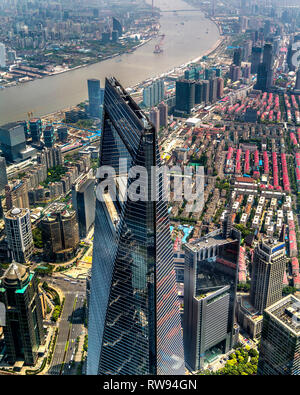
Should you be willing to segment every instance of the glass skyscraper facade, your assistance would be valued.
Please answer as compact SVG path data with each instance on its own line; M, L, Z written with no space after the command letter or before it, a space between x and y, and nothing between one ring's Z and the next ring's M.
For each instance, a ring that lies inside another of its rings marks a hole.
M128 199L112 199L108 193L102 193L101 200L97 191L93 263L92 267L88 325L89 331L87 374L185 374L182 335L179 307L167 208L163 193L162 180L158 177L155 187L160 199L150 199L151 188L148 189L148 199L135 201ZM149 180L152 166L160 166L160 156L155 129L137 105L115 79L110 79L106 81L104 103L103 128L100 152L100 166L108 165L114 168L117 179L127 174L133 165L142 166L148 171L148 176L141 175L141 190ZM127 169L119 169L119 158L127 159L128 163ZM133 180L129 178L127 188ZM99 184L103 179L97 179Z

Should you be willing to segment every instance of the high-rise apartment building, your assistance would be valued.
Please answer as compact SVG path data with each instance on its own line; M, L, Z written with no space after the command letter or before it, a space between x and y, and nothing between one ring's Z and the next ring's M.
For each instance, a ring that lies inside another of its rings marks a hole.
M3 328L8 363L13 364L18 360L23 360L26 365L33 365L37 362L39 347L45 343L45 335L43 327L43 317L41 304L38 287L38 283L35 273L29 271L29 268L18 263L13 262L5 272L0 281L0 302L4 304L6 313L5 325Z
M271 239L261 241L255 249L252 266L250 295L252 304L256 310L262 314L265 309L282 298L283 279L286 268L287 261L285 251L285 242L275 242Z
M232 229L228 238L220 230L185 245L184 244L185 256L184 283L184 309L183 326L185 361L189 370L195 371L205 368L218 355L228 352L233 347L233 343L236 291L240 242L240 233Z
M89 109L89 113L91 117L99 118L100 117L101 97L100 80L96 79L89 79L87 83L88 83L88 91Z
M157 105L163 100L165 96L164 87L164 81L165 80L162 79L155 81L151 84L143 89L143 104L147 107L152 107Z
M79 229L79 234L80 238L84 238L88 236L89 231L90 231L94 223L95 217L95 199L96 199L94 190L95 182L93 178L84 177L72 186L72 204L74 209L76 210Z
M6 66L6 49L4 44L2 43L0 43L0 66L1 68L5 68Z
M33 241L31 224L30 213L29 209L14 208L5 213L5 230L7 238L9 248L12 254L14 260L21 263L28 263L33 253L34 247Z
M257 374L260 375L300 375L300 300L291 294L269 306L264 312L263 325L260 346L260 350Z
M101 174L98 173L93 263L92 268L89 310L89 335L87 365L87 374L155 374L163 375L172 374L184 374L184 362L179 305L173 261L173 251L170 233L167 207L163 198L164 192L162 180L156 176L154 190L148 187L145 199L124 198L129 186L134 182L134 178L125 179L133 165L142 166L148 172L149 178L142 176L140 190L146 191L146 184L150 177L152 166L161 167L156 131L145 115L115 78L106 80L104 107L104 121L100 152L100 169L104 166L111 166L116 172L113 183L117 181L116 187L119 192L116 197L103 189ZM127 160L128 167L119 166L119 159ZM158 198L153 200L151 194Z
M158 106L159 114L159 121L160 127L167 127L168 125L168 106L165 102L161 102Z
M68 128L65 126L59 126L61 127L57 128L57 132L59 141L63 143L67 143L68 139Z
M6 161L4 157L0 157L0 195L3 194L4 191L6 186L8 183L7 173L6 166Z
M25 208L29 208L28 189L27 182L24 180L20 181L16 181L7 185L6 184L5 190L6 206L8 210L12 209L14 207Z
M150 120L154 126L156 131L158 132L160 128L160 119L159 110L156 108L152 108L150 112L149 117Z
M214 78L213 78L209 81L210 83L210 93L209 100L211 103L215 103L217 99L217 97L218 81L216 77Z

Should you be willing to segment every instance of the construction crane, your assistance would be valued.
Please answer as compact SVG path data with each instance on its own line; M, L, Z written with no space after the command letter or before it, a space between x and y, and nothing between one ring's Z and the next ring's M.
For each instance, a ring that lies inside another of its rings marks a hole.
M162 53L163 51L162 45L163 45L165 37L165 34L163 34L159 36L160 40L158 44L155 45L154 53L157 54Z

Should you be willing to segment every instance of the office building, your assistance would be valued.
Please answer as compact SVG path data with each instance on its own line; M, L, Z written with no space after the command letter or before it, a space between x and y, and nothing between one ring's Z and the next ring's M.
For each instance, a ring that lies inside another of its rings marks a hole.
M57 129L58 140L63 143L67 143L68 139L68 128L64 126L62 126L58 128Z
M189 80L199 80L200 76L201 71L202 73L202 69L199 65L199 67L193 67L185 71L184 75L184 79Z
M168 106L165 102L161 102L158 106L159 114L159 119L160 127L162 127L166 128L168 125Z
M112 42L116 43L118 41L119 35L118 31L117 30L113 30L112 33Z
M79 233L76 212L68 210L57 212L55 212L48 216L43 218L41 222L42 237L44 249L44 255L49 261L58 262L66 261L72 259L76 254L79 243Z
M217 356L228 352L234 345L233 337L234 333L236 291L238 271L238 264L240 245L240 233L233 228L228 237L219 230L193 242L185 244L183 248L185 252L184 287L184 308L183 327L185 359L187 368L193 372L207 367Z
M270 89L273 85L273 81L274 73L273 69L274 65L273 47L272 44L271 44L266 43L264 47L263 54L263 58L262 63L259 64L257 74L257 83L255 87L255 89L266 91Z
M88 91L89 109L89 113L91 117L99 118L100 116L101 97L100 80L96 79L89 79L88 82Z
M112 18L113 24L113 31L117 31L119 36L122 36L123 30L122 24L121 24L119 20L114 17Z
M0 126L0 146L4 156L8 162L13 162L21 160L22 156L22 152L26 151L26 142L24 130L23 126L18 123L11 123L4 125Z
M5 190L5 188L8 183L7 173L6 166L6 161L4 157L0 157L0 196Z
M258 365L257 375L300 375L300 355L299 351L300 347L300 300L293 295L289 295L284 298L269 306L264 312L263 324Z
M12 254L14 260L21 263L28 263L33 253L34 247L33 241L31 224L30 213L29 209L18 208L14 208L5 213L5 230L9 248Z
M181 112L186 114L190 114L192 109L195 107L195 83L194 81L184 80L177 80L176 83L176 112Z
M234 50L233 59L233 63L235 66L239 66L239 67L241 66L242 58L242 48L238 47L240 48L238 48Z
M44 143L47 148L52 148L54 145L55 141L55 137L54 130L53 126L49 125L47 125L44 130Z
M271 239L267 239L260 242L258 246L255 248L252 266L250 295L251 299L251 303L256 310L262 314L265 309L282 298L283 279L286 268L287 261L285 251L285 242L277 242Z
M155 128L156 132L158 132L160 128L160 121L159 110L155 108L152 108L149 115L150 122L151 121Z
M0 302L4 304L6 312L6 324L3 328L8 363L13 365L21 359L25 365L33 365L37 362L39 347L44 344L45 338L42 310L38 287L38 281L34 272L30 272L28 267L17 263L13 262L5 272L0 281Z
M95 202L96 198L94 190L95 180L87 177L84 177L78 182L72 185L72 203L74 210L76 210L79 229L79 234L80 238L86 238L94 223L95 217Z
M40 143L41 138L42 134L42 124L41 119L37 118L36 118L29 120L29 127L32 140L32 143L35 144L39 145Z
M103 32L102 35L102 43L104 44L108 44L110 41L111 34L108 30L108 32Z
M296 94L300 94L300 68L299 68L296 74L296 82L295 84L294 91Z
M150 176L152 166L161 166L156 132L145 115L116 79L112 78L106 81L104 105L104 124L99 157L101 166L110 164L115 170L119 193L116 199L108 192L101 193L101 178L98 179L94 241L94 245L89 312L89 337L87 363L87 374L111 374L128 375L139 374L166 375L185 374L179 305L173 259L173 251L170 233L167 207L164 200L164 190L161 178L157 177L155 192L148 187L146 199L124 199L127 188L134 179L124 180L133 165L142 166ZM119 167L119 158L128 158L128 169ZM142 177L141 191L146 189L146 178ZM151 196L151 192L158 198L154 201Z
M6 66L6 49L4 44L2 43L0 43L0 66L1 68L5 68Z
M260 47L254 47L252 48L251 63L251 73L253 74L257 74L259 65L261 63L262 57L262 48Z

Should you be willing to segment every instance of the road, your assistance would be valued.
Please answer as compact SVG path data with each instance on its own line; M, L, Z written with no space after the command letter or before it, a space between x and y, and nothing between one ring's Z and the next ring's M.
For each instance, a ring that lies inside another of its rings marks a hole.
M51 365L48 374L51 375L55 375L66 374L66 368L71 360L72 353L75 347L75 340L81 333L83 329L83 306L85 298L85 280L76 281L76 284L72 284L70 281L66 281L61 277L57 277L55 278L48 277L45 279L50 286L52 284L60 288L65 293L65 300L64 307L61 319L58 324L59 332ZM64 363L64 368L62 372L63 365Z

